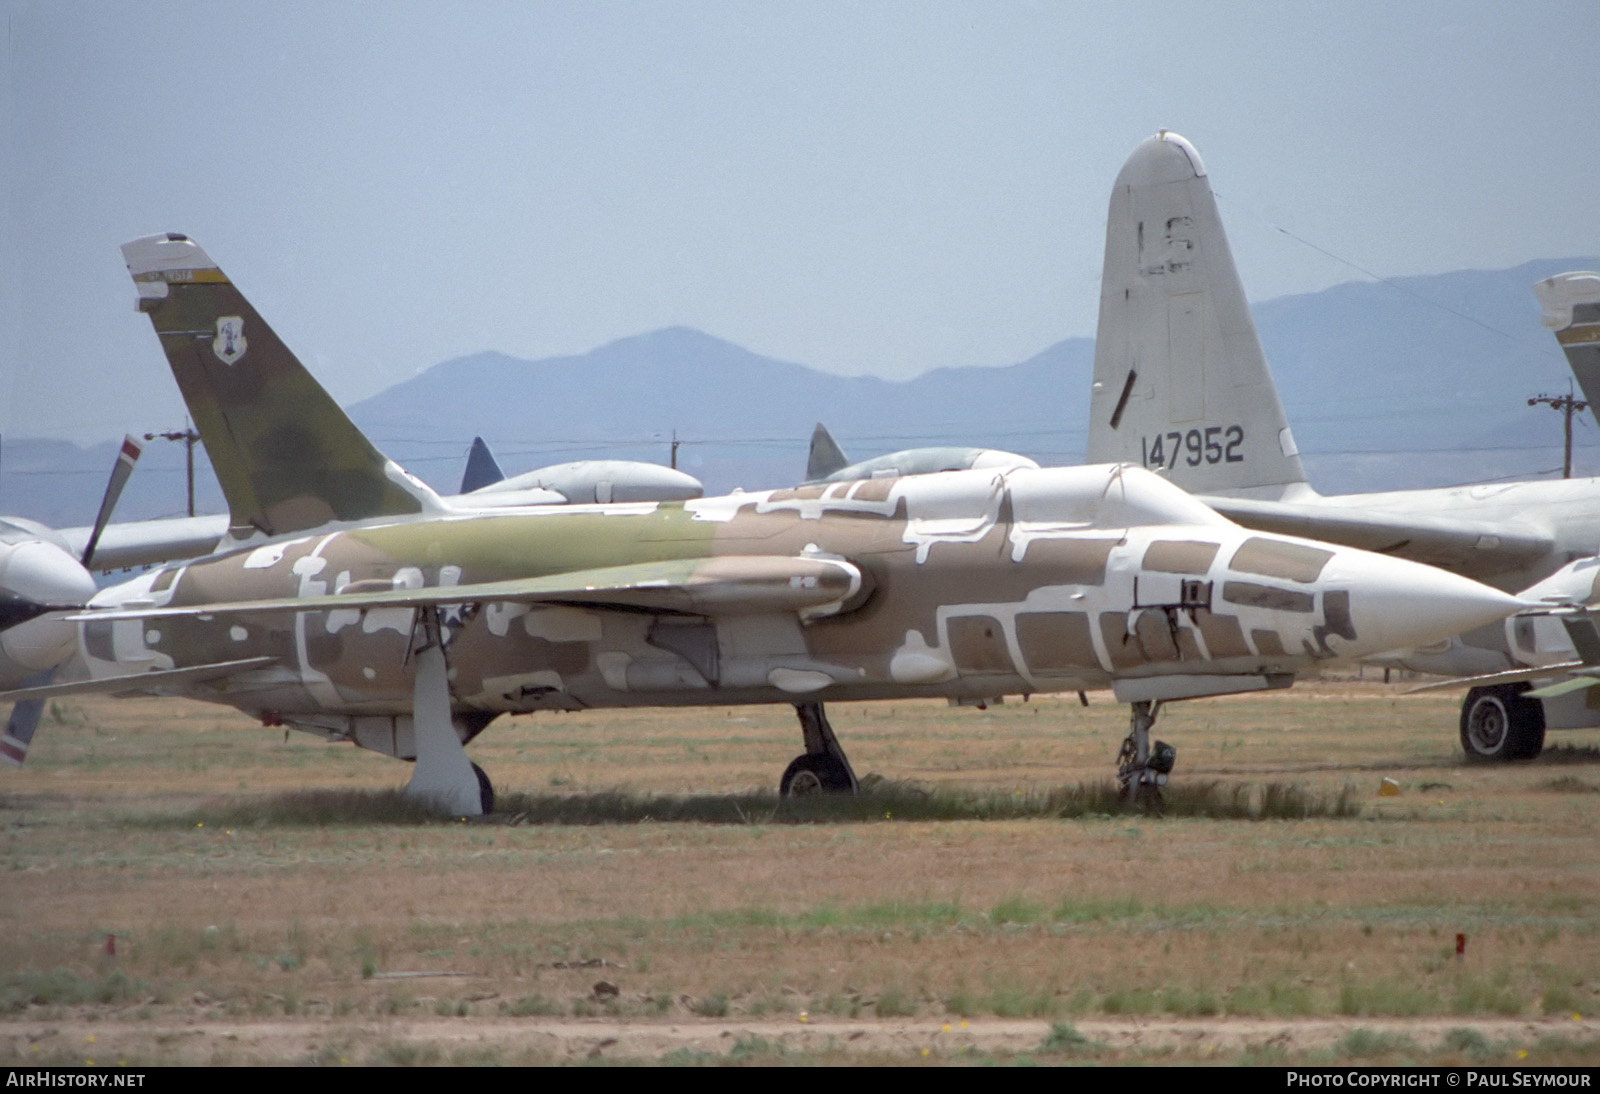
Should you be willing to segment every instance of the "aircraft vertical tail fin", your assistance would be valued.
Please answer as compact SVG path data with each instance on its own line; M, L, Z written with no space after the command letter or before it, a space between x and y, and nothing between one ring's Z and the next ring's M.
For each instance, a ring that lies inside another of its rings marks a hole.
M1600 272L1567 272L1539 281L1533 287L1542 308L1541 323L1553 330L1592 412L1600 416Z
M149 315L228 502L234 535L278 535L316 527L329 522L414 514L441 508L435 493L383 456L350 420L200 247L180 234L144 236L121 247L138 292L140 310Z
M461 483L459 493L464 495L484 487L502 482L506 477L488 445L481 436L475 436L471 447Z
M1165 131L1139 145L1118 175L1110 202L1096 348L1087 459L1091 462L1126 462L1164 471L1173 482L1193 492L1275 498L1308 492L1304 471L1254 325L1203 164L1192 144Z
M810 443L806 476L806 481L811 482L822 480L849 465L849 460L823 423L818 422L814 429Z

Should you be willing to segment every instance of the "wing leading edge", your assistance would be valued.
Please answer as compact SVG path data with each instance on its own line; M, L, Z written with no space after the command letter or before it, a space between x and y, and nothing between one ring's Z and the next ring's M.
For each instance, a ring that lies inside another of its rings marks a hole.
M172 607L127 607L79 612L67 618L77 621L106 621L184 616L431 606L488 602L547 603L716 616L796 612L809 619L839 612L862 591L865 578L857 566L839 559L796 557L726 556L638 563L537 577L461 585L398 589L388 582L357 582L331 595L212 603Z

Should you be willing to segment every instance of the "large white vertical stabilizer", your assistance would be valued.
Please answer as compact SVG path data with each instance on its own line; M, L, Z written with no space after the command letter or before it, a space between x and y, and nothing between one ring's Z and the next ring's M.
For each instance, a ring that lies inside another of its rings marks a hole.
M1308 493L1303 468L1263 354L1203 164L1193 146L1175 134L1163 132L1138 146L1117 177L1109 208L1087 455L1088 462L1129 462L1164 471L1173 482L1193 492L1275 498Z
M1540 303L1542 323L1553 331L1592 410L1600 415L1600 376L1600 272L1567 272L1545 279L1535 284L1534 291Z

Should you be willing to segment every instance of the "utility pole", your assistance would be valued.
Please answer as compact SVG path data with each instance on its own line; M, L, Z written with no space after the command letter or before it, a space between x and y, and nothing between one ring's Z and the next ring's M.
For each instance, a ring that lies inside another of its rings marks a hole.
M1569 393L1563 396L1551 396L1542 394L1527 400L1527 404L1531 407L1541 403L1547 404L1553 408L1564 412L1564 448L1563 479L1571 478L1572 450L1572 421L1574 413L1582 411L1588 407L1588 403L1582 400L1575 399L1569 382Z
M677 469L677 458L680 443L677 438L675 428L672 434L670 461L671 469Z
M147 441L159 438L175 442L181 441L185 444L187 481L187 514L192 518L195 514L194 467L194 447L201 437L190 425L187 416L183 431L148 432L143 435Z

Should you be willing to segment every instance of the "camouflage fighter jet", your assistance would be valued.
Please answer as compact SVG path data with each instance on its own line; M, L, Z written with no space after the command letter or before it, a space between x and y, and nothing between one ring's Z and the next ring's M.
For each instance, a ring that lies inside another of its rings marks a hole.
M186 237L163 234L126 244L125 259L227 494L237 547L209 558L169 565L95 596L87 610L57 619L75 630L87 680L1 696L42 698L81 691L181 695L232 705L262 719L416 761L407 791L452 814L490 810L493 791L462 747L501 713L630 706L792 703L806 747L782 775L783 791L852 789L856 779L824 712L825 701L917 697L972 701L1033 692L1109 688L1133 710L1118 774L1131 794L1164 783L1173 752L1148 737L1161 702L1282 687L1307 667L1437 638L1517 610L1515 597L1417 563L1240 528L1149 471L1118 466L959 472L862 480L666 503L608 503L473 514L450 509L368 443L205 253Z
M1593 557L1600 540L1600 479L1512 482L1337 496L1320 496L1309 484L1255 328L1205 168L1191 143L1165 130L1136 147L1115 182L1109 208L1087 451L1089 461L1126 461L1157 471L1233 521L1262 531L1305 536L1434 565L1534 599L1590 604L1600 598ZM1458 734L1468 756L1502 761L1537 756L1547 729L1600 725L1600 698L1585 692L1528 697L1526 682L1472 688L1463 702ZM1467 630L1444 640L1397 652L1383 663L1449 676L1513 673L1529 665L1566 662L1575 652L1559 617L1524 616ZM1546 311L1582 379L1593 358L1596 306L1582 300L1595 283L1580 280L1545 286Z

